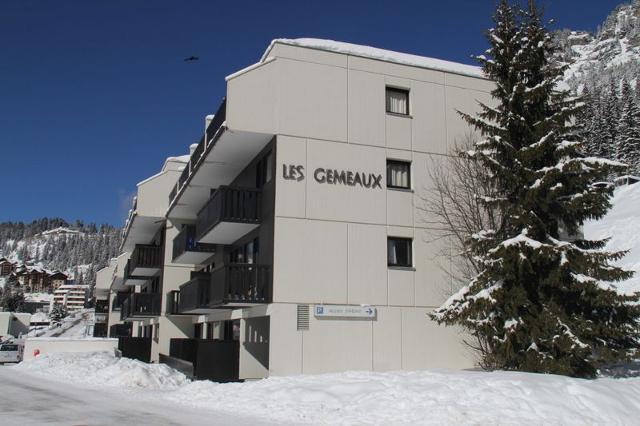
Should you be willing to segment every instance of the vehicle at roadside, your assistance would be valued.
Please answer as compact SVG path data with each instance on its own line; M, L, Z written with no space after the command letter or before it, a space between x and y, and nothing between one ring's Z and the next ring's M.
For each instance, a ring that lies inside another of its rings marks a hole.
M0 364L9 363L18 363L22 361L24 352L24 343L15 341L11 342L4 343L0 345Z

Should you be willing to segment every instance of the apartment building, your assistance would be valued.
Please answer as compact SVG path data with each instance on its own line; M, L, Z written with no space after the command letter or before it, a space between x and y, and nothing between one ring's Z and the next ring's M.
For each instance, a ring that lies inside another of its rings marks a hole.
M88 300L89 286L87 285L63 284L56 289L53 294L53 305L60 305L65 308L68 312L76 312L85 308L85 306Z
M138 184L138 196L126 224L123 248L111 286L111 298L125 291L120 318L131 325L131 335L121 338L121 351L142 359L165 362L201 378L225 381L286 375L354 370L385 370L472 367L475 360L463 344L460 330L436 325L427 315L455 290L437 255L447 246L430 238L429 220L419 206L429 184L429 166L447 159L448 148L470 131L456 111L475 112L478 101L489 102L492 85L476 67L344 43L316 39L274 40L257 63L227 77L226 97L215 114L207 117L204 135L187 156L168 159L160 173Z

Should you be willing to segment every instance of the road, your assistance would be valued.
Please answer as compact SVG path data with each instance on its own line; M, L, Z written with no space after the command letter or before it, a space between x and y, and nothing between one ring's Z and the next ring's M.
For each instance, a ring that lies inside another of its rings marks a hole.
M152 400L153 391L107 388L86 388L45 379L20 372L5 366L0 368L0 425L34 426L39 425L89 426L133 425L137 426L150 425L158 426L179 425L220 425L249 426L264 424L252 418L246 418L221 414L216 412L163 402L158 404Z

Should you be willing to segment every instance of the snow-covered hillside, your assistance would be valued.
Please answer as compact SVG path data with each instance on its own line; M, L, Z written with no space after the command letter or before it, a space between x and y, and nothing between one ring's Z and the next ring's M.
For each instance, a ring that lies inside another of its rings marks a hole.
M630 250L628 254L618 262L618 265L628 270L636 271L636 275L629 280L618 284L618 290L627 293L640 292L640 184L618 187L612 200L613 207L604 218L598 221L592 221L585 223L584 230L585 237L589 239L598 239L611 238L606 247L607 251Z
M640 0L634 0L633 3L619 6L608 16L596 34L580 31L562 31L556 34L556 39L560 47L562 60L567 62L571 65L565 74L564 82L580 94L584 85L592 87L607 83L612 78L616 81L626 80L631 82L635 82L640 71Z
M85 225L81 220L72 225L61 219L44 218L30 223L14 222L8 222L0 223L0 257L5 257L13 262L39 268L51 270L58 270L77 280L82 276L81 282L91 285L95 278L95 271L105 266L110 259L118 254L121 238L120 229L107 225L98 227L94 224Z

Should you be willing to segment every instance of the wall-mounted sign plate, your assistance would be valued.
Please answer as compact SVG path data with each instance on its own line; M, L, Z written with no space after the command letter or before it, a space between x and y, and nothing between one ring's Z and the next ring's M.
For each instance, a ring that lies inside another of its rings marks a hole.
M314 305L314 316L322 318L376 318L376 308L368 306L331 305Z

